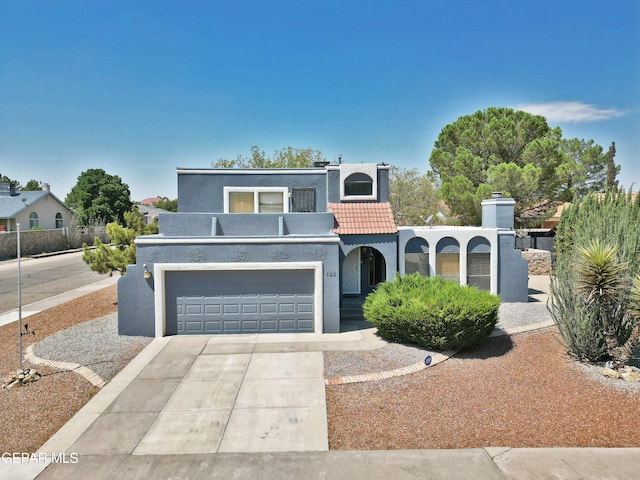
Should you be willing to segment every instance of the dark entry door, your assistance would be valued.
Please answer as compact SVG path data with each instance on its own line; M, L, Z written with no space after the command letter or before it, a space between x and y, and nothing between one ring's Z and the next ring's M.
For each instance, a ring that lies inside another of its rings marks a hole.
M384 258L378 250L370 247L362 247L361 249L361 293L366 295L375 289L378 284L386 280L386 266Z

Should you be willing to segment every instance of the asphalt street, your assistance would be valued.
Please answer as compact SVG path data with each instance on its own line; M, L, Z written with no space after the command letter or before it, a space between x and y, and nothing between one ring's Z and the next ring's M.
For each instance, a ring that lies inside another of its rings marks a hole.
M105 279L107 275L97 273L90 270L89 266L82 261L82 252L75 252L41 258L22 258L20 263L21 277L21 291L22 305L26 305ZM14 259L0 261L0 314L18 308L18 262Z

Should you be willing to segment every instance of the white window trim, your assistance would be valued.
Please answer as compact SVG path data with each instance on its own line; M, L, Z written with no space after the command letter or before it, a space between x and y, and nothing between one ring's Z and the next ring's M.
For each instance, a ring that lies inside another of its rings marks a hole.
M342 164L340 167L340 195L341 201L377 201L378 185L378 166L375 164ZM369 176L372 180L372 195L345 195L345 180L354 173L360 173Z
M223 189L224 195L224 199L223 203L224 213L229 213L230 202L229 201L229 193L236 192L253 193L254 197L254 213L259 213L259 193L264 192L270 193L271 192L282 192L283 196L283 213L289 213L288 188L286 187L229 187L225 186Z

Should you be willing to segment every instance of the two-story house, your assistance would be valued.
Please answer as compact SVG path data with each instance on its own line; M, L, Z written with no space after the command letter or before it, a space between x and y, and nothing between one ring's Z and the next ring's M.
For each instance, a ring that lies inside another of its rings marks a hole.
M120 334L156 336L187 334L296 332L339 333L341 318L347 316L354 298L356 305L381 282L393 278L396 272L443 276L465 284L472 284L502 296L503 301L527 301L527 263L514 248L513 200L497 196L483 203L483 227L396 227L389 199L389 166L375 164L319 164L310 169L177 169L179 213L159 214L159 234L137 238L137 261L118 282Z

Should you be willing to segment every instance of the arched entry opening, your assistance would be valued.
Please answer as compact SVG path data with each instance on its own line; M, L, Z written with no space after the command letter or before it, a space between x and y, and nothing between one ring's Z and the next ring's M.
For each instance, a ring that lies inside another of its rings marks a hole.
M366 295L375 289L378 284L386 280L386 262L382 253L373 247L364 246L354 248L345 256L342 267L342 288L343 294L352 295Z

